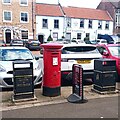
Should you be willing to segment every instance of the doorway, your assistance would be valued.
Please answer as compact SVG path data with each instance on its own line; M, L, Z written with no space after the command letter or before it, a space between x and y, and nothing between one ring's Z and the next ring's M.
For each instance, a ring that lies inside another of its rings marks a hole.
M6 43L10 43L11 39L11 30L10 29L6 29L5 31L5 35Z
M38 35L38 39L42 45L44 42L44 35Z

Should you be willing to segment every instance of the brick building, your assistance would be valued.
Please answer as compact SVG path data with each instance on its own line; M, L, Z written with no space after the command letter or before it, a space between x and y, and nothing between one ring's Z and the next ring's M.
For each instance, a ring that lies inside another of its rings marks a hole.
M112 1L114 0L102 0L98 6L97 9L105 10L108 11L114 22L113 29L114 34L116 34L120 36L120 0Z
M34 0L29 1L27 0L1 0L0 3L0 15L2 19L0 19L0 40L4 40L6 43L10 43L10 40L13 39L24 39L33 38L35 33L34 28L35 30L34 20L35 16L34 11Z

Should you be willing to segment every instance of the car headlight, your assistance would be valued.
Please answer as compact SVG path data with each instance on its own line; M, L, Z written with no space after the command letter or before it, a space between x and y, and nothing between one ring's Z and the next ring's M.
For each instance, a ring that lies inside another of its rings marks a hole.
M0 72L5 72L6 70L1 64L0 67Z

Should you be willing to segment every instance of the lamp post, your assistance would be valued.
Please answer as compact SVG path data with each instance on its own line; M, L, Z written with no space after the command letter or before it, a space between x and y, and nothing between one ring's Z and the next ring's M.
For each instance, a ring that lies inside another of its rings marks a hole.
M50 35L51 37L51 32L52 30L50 28Z
M34 27L34 1L32 0L32 26L33 38L33 40L35 36L34 35L35 30Z

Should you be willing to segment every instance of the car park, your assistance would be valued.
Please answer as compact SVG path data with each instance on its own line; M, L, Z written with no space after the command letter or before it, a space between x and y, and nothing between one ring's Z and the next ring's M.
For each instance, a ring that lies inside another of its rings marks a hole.
M68 84L66 85L71 84L72 84L72 68L73 64L80 64L82 66L83 70L83 76L84 80L87 79L85 80L89 79L91 83L92 81L93 83L94 73L94 61L95 59L99 59L103 57L102 56L99 52L95 45L88 44L82 43L80 44L63 44L63 47L61 49L61 84L63 85ZM41 49L40 52L40 54L43 54L43 49Z
M24 46L24 44L23 40L17 39L11 39L10 46Z
M2 40L0 40L0 46L6 46L6 43Z
M33 50L40 50L40 44L39 40L29 39L26 43L25 45L28 49Z
M14 61L29 61L33 62L33 71L34 85L36 85L41 84L42 80L42 72L41 67L37 59L39 58L34 57L30 50L28 48L24 47L17 47L11 46L9 47L0 47L0 87L9 88L9 87L13 87L13 66L12 66ZM21 65L22 67L22 64Z
M49 43L55 43L62 44L66 44L70 43L70 40L61 38L62 39L58 39L54 41L50 41Z
M118 76L117 81L120 81L120 44L109 44L107 45L97 45L97 47L99 51L103 57L104 58L106 58L116 60L116 65Z
M62 51L61 58L62 59L61 64L61 71L63 82L72 82L72 68L73 64L80 64L82 66L83 70L83 78L85 79L89 79L89 77L92 81L93 80L94 72L94 60L97 59L102 58L101 54L99 52L96 47L96 46L88 44L80 43L82 44L73 44L65 45L62 47Z

